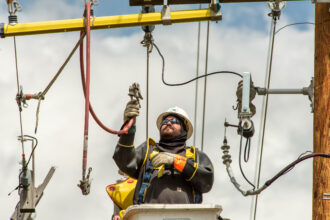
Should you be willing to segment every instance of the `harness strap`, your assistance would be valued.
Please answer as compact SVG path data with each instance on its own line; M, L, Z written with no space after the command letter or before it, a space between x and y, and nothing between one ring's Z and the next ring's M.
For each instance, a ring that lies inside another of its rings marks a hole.
M148 167L145 174L141 187L138 196L139 194L138 204L140 204L144 202L145 195L147 187L148 186L151 175L152 167L152 163L149 163Z

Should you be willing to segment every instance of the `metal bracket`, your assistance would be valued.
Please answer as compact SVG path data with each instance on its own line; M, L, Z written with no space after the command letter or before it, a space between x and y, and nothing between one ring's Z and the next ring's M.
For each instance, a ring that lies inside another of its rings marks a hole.
M250 81L251 77L249 72L244 72L243 75L243 85L242 102L242 107L241 112L244 113L249 113L250 111L249 105L250 101Z
M330 3L330 0L312 0L312 3L315 3L313 4L318 3Z
M16 206L15 210L11 218L9 219L14 220L28 220L33 212L35 212L35 208L39 202L43 194L43 192L53 175L55 171L55 167L51 167L51 168L48 173L43 182L43 183L36 188L34 186L34 182L33 178L31 179L27 178L29 182L27 186L23 186L20 190L19 192L20 196L20 200ZM26 173L27 177L33 174L31 170L27 170Z
M323 193L323 200L330 200L330 193Z
M172 23L171 16L171 12L168 4L168 0L164 0L163 5L162 12L161 10L162 18L163 25L171 25Z
M211 20L213 21L217 21L222 19L221 12L220 13L221 6L219 2L219 0L211 0L210 6L211 12Z
M268 90L265 88L255 87L256 91L257 91L258 95L275 94L300 94L307 95L311 103L310 105L312 109L311 111L313 114L314 110L314 78L312 77L310 84L308 87L304 87L301 89L268 89Z
M5 24L4 23L0 23L0 38L5 38L4 30L4 26Z

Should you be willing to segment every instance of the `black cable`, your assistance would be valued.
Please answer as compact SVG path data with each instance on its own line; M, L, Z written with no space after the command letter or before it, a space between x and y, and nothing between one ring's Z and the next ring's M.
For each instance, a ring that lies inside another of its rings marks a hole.
M153 44L156 49L157 49L158 53L160 56L162 60L162 81L165 85L170 86L180 86L185 85L198 79L212 75L217 74L233 74L238 76L242 78L243 76L239 73L231 71L218 71L209 73L202 75L199 76L185 82L181 83L174 83L176 84L171 83L167 83L164 78L165 64L165 60L157 45L154 42Z
M285 174L289 171L297 164L307 159L314 157L321 157L330 158L330 154L324 153L312 153L302 157L301 156L296 160L291 163L284 168L276 175L271 179L267 181L266 181L265 185L268 186L270 185L276 180L280 177Z
M244 152L244 161L247 162L248 162L250 154L251 140L250 138L245 138L247 139L246 142Z
M26 171L27 168L34 152L34 151L36 148L38 144L38 142L37 138L34 137L29 135L24 135L24 137L28 137L36 141L36 143L33 148L28 160L25 166L24 166L19 174L19 182L21 177L21 176L24 171ZM21 182L15 189L15 190L21 188L22 186Z
M239 152L239 165L240 171L245 180L253 187L253 191L255 189L255 185L250 182L245 175L243 169L242 170L241 159L242 143L243 136L241 135L240 143ZM240 129L242 129L241 127Z
M314 152L310 151L306 151L306 152L300 154L298 158L296 159L299 159L303 157L303 155L307 155L305 154L310 153L312 154ZM282 174L285 174L292 170L295 166L294 164L290 169L286 170L285 173Z
M34 152L34 151L36 148L38 144L38 142L37 138L34 137L29 135L24 135L24 137L27 137L35 140L36 142L36 143L33 148L28 160L25 167L27 168L30 161Z
M315 25L315 23L311 22L296 22L298 23L294 23L286 25L278 29L275 33L276 34L283 29L287 27L296 25L309 24Z
M278 29L275 33L276 34L283 29L290 26L297 25L307 24L316 25L314 24L316 23L310 22L298 22L290 24L289 24L282 27ZM317 23L315 24L321 24L322 24L330 21L330 19L327 19L321 22Z

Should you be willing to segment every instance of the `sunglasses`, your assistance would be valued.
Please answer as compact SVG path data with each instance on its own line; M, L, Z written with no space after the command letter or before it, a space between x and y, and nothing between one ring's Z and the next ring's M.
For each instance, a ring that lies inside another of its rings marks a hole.
M169 121L171 124L180 124L179 120L175 118L171 118L173 119L166 119L162 121L162 125L166 125Z

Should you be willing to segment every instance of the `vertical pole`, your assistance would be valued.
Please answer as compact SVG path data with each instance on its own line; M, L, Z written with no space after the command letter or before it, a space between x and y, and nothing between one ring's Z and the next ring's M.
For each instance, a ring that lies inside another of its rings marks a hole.
M329 10L330 4L326 3L315 3L315 52L314 69L315 85L314 92L315 96L314 123L314 152L330 153L330 131L329 127L330 121L330 93L329 89L330 79L330 14ZM313 220L321 220L330 219L330 200L323 199L324 193L330 193L330 164L329 159L323 158L315 158L313 162Z

